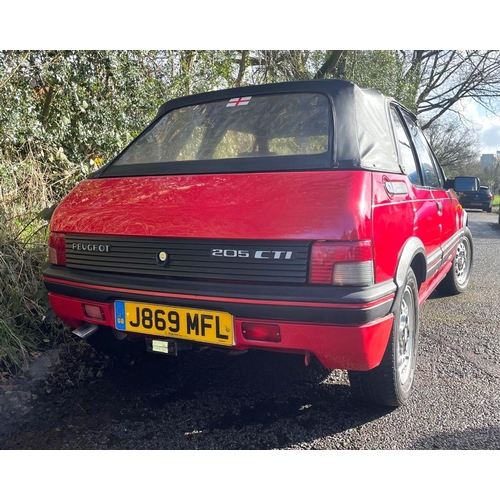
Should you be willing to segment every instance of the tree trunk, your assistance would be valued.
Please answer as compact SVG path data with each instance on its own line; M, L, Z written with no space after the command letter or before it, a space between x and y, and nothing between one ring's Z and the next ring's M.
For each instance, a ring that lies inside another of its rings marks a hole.
M50 110L50 107L53 100L54 94L54 88L53 86L49 86L47 92L46 91L45 96L44 103L41 118L41 122L44 129L46 129L47 124Z
M327 57L325 61L314 77L314 79L319 79L324 78L333 72L337 65L344 51L342 50L334 50L327 52Z
M241 58L239 62L239 69L237 78L234 85L236 87L240 87L242 83L247 63L249 51L247 50L242 50L241 53Z

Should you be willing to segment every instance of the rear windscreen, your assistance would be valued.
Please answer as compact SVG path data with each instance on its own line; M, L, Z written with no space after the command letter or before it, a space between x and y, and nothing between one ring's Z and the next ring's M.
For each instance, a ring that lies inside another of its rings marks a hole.
M308 93L293 93L257 96L246 96L189 106L172 110L164 116L134 142L113 162L113 166L126 165L153 164L203 160L304 155L319 155L328 151L329 137L331 126L331 110L328 98L324 94Z

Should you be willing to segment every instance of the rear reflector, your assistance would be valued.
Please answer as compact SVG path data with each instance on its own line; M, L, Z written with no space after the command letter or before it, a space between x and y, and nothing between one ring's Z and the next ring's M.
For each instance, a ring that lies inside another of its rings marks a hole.
M355 242L319 242L314 244L312 248L309 282L315 284L328 284L348 286L368 286L374 284L373 260L372 245L370 241L357 241Z
M91 318L100 320L104 320L105 318L104 312L102 308L99 306L92 305L88 304L82 304L84 313L88 318Z
M280 342L281 340L280 329L278 325L264 324L242 323L242 332L245 339L250 340L262 341L275 342Z
M64 233L59 233L51 232L49 238L49 252L48 259L50 264L65 266L66 264L66 237Z

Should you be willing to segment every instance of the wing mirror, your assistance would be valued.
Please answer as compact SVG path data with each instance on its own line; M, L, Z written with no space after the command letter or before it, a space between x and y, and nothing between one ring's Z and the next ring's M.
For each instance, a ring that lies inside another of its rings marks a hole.
M477 177L471 177L461 176L454 179L446 180L445 187L448 189L452 188L456 192L475 191L479 191L480 182Z

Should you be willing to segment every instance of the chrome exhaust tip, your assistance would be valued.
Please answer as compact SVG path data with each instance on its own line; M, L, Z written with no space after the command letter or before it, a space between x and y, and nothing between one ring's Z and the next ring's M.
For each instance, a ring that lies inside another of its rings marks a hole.
M79 337L83 339L85 339L89 337L97 331L99 327L99 325L89 323L85 323L79 327L71 332L73 333Z

